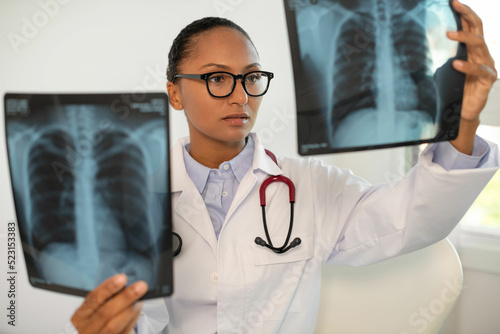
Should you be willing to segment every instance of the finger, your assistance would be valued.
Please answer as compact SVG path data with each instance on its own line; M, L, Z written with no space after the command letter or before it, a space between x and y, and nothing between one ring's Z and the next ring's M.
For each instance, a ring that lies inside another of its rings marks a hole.
M483 34L483 25L482 21L478 15L468 6L459 2L458 0L453 0L453 7L461 16L464 30L468 30L477 33Z
M127 277L123 274L118 274L106 280L88 294L84 301L74 314L71 320L74 326L79 330L84 329L92 319L96 311L110 298L118 292L123 289L127 281Z
M141 280L131 285L116 295L100 308L95 314L93 321L85 329L85 333L98 333L105 328L114 322L116 317L123 320L122 313L133 306L147 291L147 284Z
M447 36L452 40L460 42L466 44L468 52L468 58L470 62L477 63L483 63L490 67L494 67L494 61L485 42L483 35L473 33L469 33L461 31L457 32L451 31L447 32Z
M133 315L129 324L122 333L125 334L135 333L134 328L140 316L142 309L142 302L138 303L136 303L135 307L139 308L138 309L138 311L134 314Z
M125 334L129 334L133 329L140 315L142 308L142 303L138 303L131 305L125 309L111 321L107 323L105 327L102 330L102 332L107 333Z
M496 81L497 75L496 70L492 67L488 66L484 64L474 64L466 61L454 60L453 63L453 67L457 70L461 72L466 74L480 77L484 77L484 78L492 81L492 82Z
M447 34L448 38L452 40L467 44L467 46L472 47L486 47L484 36L481 34L474 33L461 31L448 31Z

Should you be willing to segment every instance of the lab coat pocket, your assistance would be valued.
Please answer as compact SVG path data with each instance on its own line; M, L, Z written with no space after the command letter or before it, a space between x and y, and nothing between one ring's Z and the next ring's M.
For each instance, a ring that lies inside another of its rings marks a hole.
M282 254L277 254L267 248L253 244L244 254L245 298L245 318L250 323L281 320L289 313L302 312L302 299L300 286L305 270L307 262L313 259L313 236L298 235L302 241L300 245Z

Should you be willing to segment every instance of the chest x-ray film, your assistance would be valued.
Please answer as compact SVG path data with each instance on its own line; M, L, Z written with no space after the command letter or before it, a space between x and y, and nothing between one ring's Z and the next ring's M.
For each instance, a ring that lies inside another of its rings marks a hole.
M307 155L362 150L448 140L457 137L465 76L451 68L451 61L455 59L467 59L465 46L446 38L446 30L461 30L460 16L451 9L450 1L428 0L285 0L285 6L294 72L297 107L299 154Z
M149 290L144 299L172 294L172 250L168 140L168 99L164 93L135 94L58 94L6 94L4 99L7 145L12 185L19 229L30 282L35 287L83 296L111 275L125 272L129 284L142 279L148 283Z

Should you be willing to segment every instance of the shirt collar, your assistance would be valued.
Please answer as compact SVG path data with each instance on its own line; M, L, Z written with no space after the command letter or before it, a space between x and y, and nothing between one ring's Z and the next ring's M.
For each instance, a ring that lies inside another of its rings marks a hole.
M191 157L189 153L189 143L183 145L183 155L186 171L200 193L202 193L205 187L209 177L211 169L201 164ZM254 148L254 141L252 137L248 136L247 142L243 150L238 155L228 162L223 162L219 167L220 170L224 164L229 163L232 171L236 179L241 183L241 181L247 172L252 166L253 162Z
M183 147L183 154L184 162L186 167L186 171L200 193L202 192L207 182L210 171L211 169L199 163L191 157L188 151L189 149L189 143L185 144Z
M189 137L185 137L177 140L170 152L170 165L165 165L162 170L164 172L158 171L158 180L165 177L165 175L171 175L171 192L177 192L188 189L188 184L194 184L186 170L186 165L184 159L182 158L185 145L189 143ZM259 138L255 133L250 133L249 137L253 138L254 150L252 170L256 174L260 171L268 175L279 175L284 173L266 154L262 143ZM153 183L152 186L155 187L162 183L158 181ZM169 171L170 167L170 173L164 171Z

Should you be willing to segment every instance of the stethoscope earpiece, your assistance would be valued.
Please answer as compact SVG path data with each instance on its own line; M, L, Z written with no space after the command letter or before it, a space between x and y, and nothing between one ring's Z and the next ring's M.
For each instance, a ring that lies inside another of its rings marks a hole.
M298 238L296 238L291 242L290 247L292 248L297 246L301 244L301 239L297 237Z
M286 247L287 242L286 244L279 248L276 248L272 246L265 242L262 238L258 237L255 239L255 243L258 245L269 248L270 249L274 252L278 254L281 254L286 252L290 249L295 247L301 244L301 239L297 237L287 246Z
M255 243L258 245L262 246L266 246L266 242L261 238L260 237L256 237L255 239Z

